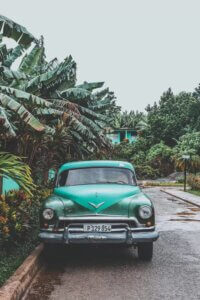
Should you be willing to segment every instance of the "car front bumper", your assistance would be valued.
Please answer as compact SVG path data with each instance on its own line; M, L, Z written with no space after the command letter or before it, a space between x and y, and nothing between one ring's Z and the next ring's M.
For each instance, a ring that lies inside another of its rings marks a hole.
M120 232L98 233L100 232L71 232L66 228L63 233L49 232L45 231L41 231L39 235L40 240L45 243L68 244L117 244L136 245L140 243L149 242L153 242L157 240L159 236L158 232L153 228L136 228L134 232L134 230L127 230Z

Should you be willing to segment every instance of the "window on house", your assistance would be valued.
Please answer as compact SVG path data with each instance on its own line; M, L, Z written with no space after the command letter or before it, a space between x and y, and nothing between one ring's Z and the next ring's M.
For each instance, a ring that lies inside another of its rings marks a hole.
M122 142L125 138L125 131L121 131L120 134L120 142Z

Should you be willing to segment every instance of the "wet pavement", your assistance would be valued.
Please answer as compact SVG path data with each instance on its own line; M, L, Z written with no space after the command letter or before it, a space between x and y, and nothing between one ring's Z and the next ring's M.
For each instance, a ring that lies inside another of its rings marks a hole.
M162 188L162 192L163 191L172 196L174 196L185 201L194 205L200 208L200 197L196 195L186 192L182 191L184 190L180 188Z
M161 192L159 188L149 188L144 190L150 197L154 203L157 217L157 228L160 233L160 237L158 241L154 243L154 256L152 262L148 263L139 261L137 257L137 251L132 248L106 247L79 247L72 249L62 249L52 262L48 261L44 261L44 268L35 279L29 292L24 299L29 300L44 300L49 299L53 300L84 299L94 300L105 299L144 299L157 300L164 299L171 300L175 299L186 300L200 300L200 209Z

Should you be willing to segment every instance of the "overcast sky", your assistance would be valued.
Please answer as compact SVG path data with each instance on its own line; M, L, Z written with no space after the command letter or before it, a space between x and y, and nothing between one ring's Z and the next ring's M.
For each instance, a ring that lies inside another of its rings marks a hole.
M193 91L200 81L200 0L56 0L0 0L0 14L4 15L25 26L36 37L43 35L45 39L45 44L48 60L56 57L60 60L71 54L77 63L78 67L78 82L87 81L102 81L114 91L117 97L117 103L124 109L144 110L147 104L158 100L163 91L172 86L173 92L186 91Z

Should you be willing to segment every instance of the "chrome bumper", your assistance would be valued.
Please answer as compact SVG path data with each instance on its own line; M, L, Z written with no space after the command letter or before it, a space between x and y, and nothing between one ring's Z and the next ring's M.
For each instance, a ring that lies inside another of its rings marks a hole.
M100 233L98 232L95 233L91 232L71 232L66 227L63 233L59 233L49 232L45 231L41 231L39 235L40 240L46 243L67 244L119 244L136 245L140 243L157 241L159 235L155 228L143 228L127 229L123 231L119 232Z

